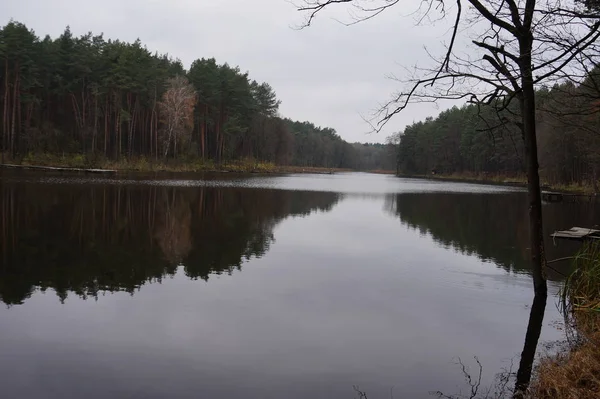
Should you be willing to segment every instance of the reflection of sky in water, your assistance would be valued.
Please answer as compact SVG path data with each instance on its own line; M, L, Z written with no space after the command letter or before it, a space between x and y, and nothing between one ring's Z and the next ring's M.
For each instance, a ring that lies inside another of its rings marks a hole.
M23 305L0 309L0 354L0 381L7 396L60 398L69 397L212 398L353 398L352 385L358 385L372 397L388 397L392 385L396 397L429 398L431 389L456 394L464 379L455 361L458 357L473 367L473 355L482 360L485 386L521 352L533 293L530 275L509 272L495 264L438 244L433 236L409 228L388 210L390 204L382 194L400 192L462 192L497 193L514 190L500 187L400 179L386 176L340 174L239 178L202 181L194 180L143 181L135 183L174 186L255 187L375 194L346 196L328 212L314 212L305 217L285 218L272 229L275 241L262 257L244 260L241 272L212 277L208 282L188 279L182 269L160 283L145 284L135 294L107 293L96 300L82 300L72 293L62 306L52 291L34 293ZM541 341L560 339L561 333L548 325L561 318L550 296ZM122 180L77 178L43 178L44 182L130 184ZM550 283L551 296L556 294L559 285Z
M205 175L205 178L188 178L189 174L181 174L186 177L170 179L163 178L147 179L140 175L133 175L135 179L130 179L95 177L66 177L60 176L35 178L35 181L51 184L97 184L148 185L178 187L238 187L337 192L344 193L369 193L374 194L422 192L486 193L501 193L513 191L523 191L523 189L514 187L450 182L432 180L399 178L389 175L379 175L363 173L312 174L297 174L278 176L239 176L224 173Z

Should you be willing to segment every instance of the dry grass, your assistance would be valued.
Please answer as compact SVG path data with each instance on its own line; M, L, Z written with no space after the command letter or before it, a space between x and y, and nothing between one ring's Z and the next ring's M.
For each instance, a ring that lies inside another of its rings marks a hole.
M595 343L590 341L566 353L544 359L540 364L536 373L536 377L532 382L530 389L530 398L580 399L595 399L600 398L600 348L599 343L597 339Z
M592 243L586 245L575 258L575 270L565 283L562 295L562 302L569 325L576 330L578 339L568 351L543 359L538 367L536 375L530 388L530 398L585 399L600 398L600 244Z
M579 194L590 195L594 194L594 189L592 184L588 183L584 185L574 182L567 184L554 184L550 185L552 190L566 193Z
M205 160L195 157L185 157L177 159L157 159L140 156L128 159L124 157L119 160L111 160L101 156L88 156L81 154L64 154L30 153L19 159L10 159L11 163L26 165L32 165L62 167L108 169L122 171L157 172L226 172L249 173L308 173L327 174L351 171L350 169L346 169L323 167L285 166L276 165L271 162L258 161L252 158L230 161L218 164L211 160Z
M277 166L277 173L302 173L325 174L329 174L339 172L349 172L353 170L349 169L338 168L318 167L295 166Z
M571 313L584 312L592 314L600 314L600 243L592 242L585 245L578 254L574 257L574 271L569 277L565 283L562 295L562 301L565 306Z
M404 177L409 177L462 182L491 183L504 185L527 186L527 177L524 175L511 175L488 173L482 173L462 172L462 173L422 175L400 175ZM594 194L593 184L589 182L583 183L574 182L562 184L550 183L546 181L542 181L542 185L543 189L548 189L554 191L573 194L591 195Z
M463 173L441 174L419 175L404 175L400 174L401 177L409 177L439 180L444 180L460 182L488 183L510 185L525 186L527 183L527 178L522 175L517 175L511 176L503 174L483 173L461 172Z
M12 160L13 163L30 165L83 168L96 168L123 171L158 172L233 172L258 173L270 173L279 172L279 168L273 163L257 161L250 158L228 162L219 165L210 160L204 160L195 157L189 158L159 160L142 156L115 160L107 159L101 156L88 156L81 154L67 154L29 153L22 158Z

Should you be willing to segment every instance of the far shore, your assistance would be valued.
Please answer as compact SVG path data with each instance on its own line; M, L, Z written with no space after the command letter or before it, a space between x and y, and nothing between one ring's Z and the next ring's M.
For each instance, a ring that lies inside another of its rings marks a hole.
M317 166L304 166L278 165L268 162L261 162L250 159L223 162L219 164L209 160L196 159L186 160L159 160L142 157L116 161L104 159L91 159L82 155L55 156L42 154L40 155L29 155L21 159L7 159L0 166L7 168L24 169L29 168L43 171L46 166L50 172L54 168L61 168L65 172L95 173L110 172L121 174L136 172L165 172L220 173L246 173L269 174L292 174L296 173L319 174L331 174L345 172L354 172L358 170ZM361 172L395 175L395 171L386 170L374 170Z
M434 174L428 175L402 174L397 175L403 178L409 178L446 181L455 182L466 182L480 184L501 185L527 188L527 180L525 176L508 176L500 174ZM542 190L567 194L582 195L589 196L594 195L594 189L592 183L580 184L574 182L569 184L552 184L543 182L541 186Z
M398 174L393 170L359 170L318 166L307 166L277 165L273 163L256 161L252 159L247 159L224 162L220 164L210 160L194 159L187 160L183 159L179 160L175 159L159 160L142 157L116 161L104 159L91 159L79 154L66 156L55 156L43 154L33 156L29 155L21 159L6 159L4 163L0 163L0 167L4 168L17 167L29 167L42 170L46 166L50 172L52 168L64 168L64 172L94 173L109 172L120 175L139 172L154 173L166 172L171 173L183 172L194 173L241 173L264 174L331 174L347 172L363 172L377 174L392 175L403 178L456 182L466 182L478 184L511 186L526 188L527 182L525 175L511 176L499 174L474 174L470 173L436 174ZM542 183L543 190L568 194L589 196L595 195L592 183L582 184L575 183L561 185Z

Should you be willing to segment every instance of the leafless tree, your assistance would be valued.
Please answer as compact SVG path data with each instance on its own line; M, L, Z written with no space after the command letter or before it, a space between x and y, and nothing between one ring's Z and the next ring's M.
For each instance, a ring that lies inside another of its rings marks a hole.
M400 79L404 85L374 116L373 129L378 131L392 118L413 103L426 102L437 102L442 99L463 99L481 106L494 106L498 112L512 113L511 122L520 130L525 150L525 167L528 180L528 193L531 260L535 297L544 303L547 295L545 250L543 233L536 122L536 88L547 87L568 80L580 85L589 72L600 63L600 13L575 0L456 0L450 5L444 0L423 0L424 15L436 19L448 17L454 22L442 55L429 54L435 65L429 69L418 68L406 79ZM311 25L319 14L329 7L343 5L350 7L352 17L349 25L371 19L391 8L401 4L400 0L304 0L296 7L307 15L303 27ZM528 337L534 348L539 338L539 329L532 329ZM456 43L462 43L469 39L471 48L463 52ZM517 391L522 392L529 382L527 378L517 386ZM506 118L501 120L502 125L509 122Z
M443 0L425 0L424 14L429 16L453 18L453 27L443 53L439 55L429 54L435 62L433 67L416 69L410 78L400 80L406 85L380 108L374 117L373 127L377 132L392 118L415 102L437 102L442 99L462 99L484 106L494 106L499 111L513 112L513 122L521 131L525 149L525 167L528 178L530 237L534 290L536 295L546 295L545 260L541 208L541 200L536 131L536 88L568 79L582 80L584 70L593 68L600 56L598 40L600 36L600 15L571 0L454 0L452 8ZM304 0L296 6L306 14L305 28L313 23L317 15L330 6L347 5L352 11L350 25L370 19L401 3L399 0ZM468 51L461 51L456 43L469 39L471 44ZM515 101L518 107L510 107Z
M177 143L181 144L189 140L193 127L194 119L193 117L194 107L197 101L197 94L193 86L185 77L178 76L167 80L167 90L166 90L159 105L160 114L163 127L162 131L163 139L164 157L166 157L173 146L173 155L176 155L177 149Z

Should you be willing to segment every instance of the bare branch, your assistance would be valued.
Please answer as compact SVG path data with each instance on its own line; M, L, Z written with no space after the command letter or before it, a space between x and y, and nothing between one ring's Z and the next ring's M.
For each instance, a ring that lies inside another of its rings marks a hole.
M505 50L504 47L498 47L490 45L484 42L481 42L474 40L472 42L479 47L483 48L491 52L496 54L498 53L503 55L504 56L509 58L515 62L518 62L519 58L515 55Z
M572 55L551 71L536 79L536 83L554 74L561 69L573 59L578 54L594 43L595 43L599 36L597 31L600 27L600 21L595 23L589 33L566 49L559 55L539 65L533 67L532 70L535 71L549 66L570 54Z
M310 26L316 16L327 7L336 4L352 3L356 0L306 0L304 6L296 6L297 10L309 13L307 18L302 27L306 27ZM358 18L353 22L345 25L352 25L375 17L383 12L387 9L397 4L401 0L384 0L385 4L373 7L363 7L354 5L367 15Z
M458 29L460 22L462 9L461 0L456 0L457 4L457 13L455 21L452 32L451 40L449 45L445 56L434 79L429 83L432 86L435 82L439 76L444 70L448 73L449 68L450 60L454 47L455 42Z
M477 10L482 16L493 24L507 31L516 36L519 34L519 33L516 27L501 19L495 15L490 12L479 0L468 0Z

